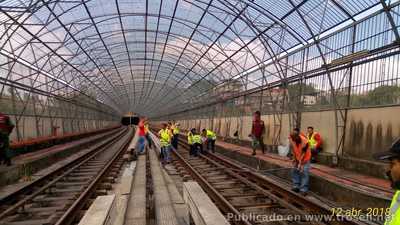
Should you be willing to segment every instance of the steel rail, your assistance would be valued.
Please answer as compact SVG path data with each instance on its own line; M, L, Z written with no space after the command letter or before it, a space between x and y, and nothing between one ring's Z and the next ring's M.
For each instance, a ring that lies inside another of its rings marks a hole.
M109 173L112 168L113 164L119 159L127 148L131 140L130 135L123 143L120 148L117 152L101 171L100 171L96 177L90 184L86 189L63 215L56 223L55 225L67 225L72 224L76 216L79 212L84 206L84 203L89 199L103 179Z
M187 162L177 151L173 150L173 154L182 162L184 167L188 169L189 172L201 186L203 188L204 188L207 193L217 204L224 213L233 213L237 216L240 217L240 212L221 195L206 179ZM247 221L240 221L239 225L240 224L251 225L251 223Z
M127 129L123 129L104 143L101 144L91 151L84 154L75 160L45 176L36 182L34 182L27 187L22 190L26 190L30 188L34 188L38 186L46 180L51 180L51 181L21 200L4 211L0 215L0 220L4 219L12 214L17 212L21 207L24 211L24 206L32 201L36 197L42 194L47 190L53 186L58 182L73 172L87 162L93 159L97 156L103 152L109 147L119 141L122 136L130 134L126 133ZM7 197L8 200L12 199L24 194L20 190ZM72 166L74 166L63 173L62 171ZM57 176L61 171L63 174ZM56 178L53 177L56 176Z
M7 196L1 199L0 200L0 205L4 205L11 201L11 200L16 198L18 195L22 195L31 190L36 186L42 185L42 183L47 181L49 177L52 177L65 170L65 168L71 167L72 165L77 163L77 161L81 160L87 157L95 151L103 147L109 143L105 142L98 146L94 149L91 151L84 154L80 157L75 160L68 163L64 166L56 169L50 173L45 176L41 177L36 180L33 181L29 184L20 189L19 189ZM118 130L109 132L114 136L110 137L113 138L118 135L122 135L122 130ZM0 219L2 218L0 214Z
M212 165L217 169L222 169L228 175L236 179L263 194L280 205L293 211L301 215L331 215L334 221L326 221L323 223L313 223L311 224L355 225L366 224L361 222L332 214L332 210L325 207L298 194L292 192L281 187L278 183L247 168L237 165L230 160L220 157L215 154L209 152L207 155L199 154L200 158ZM173 153L188 171L193 177L197 181L208 190L207 193L212 192L210 196L219 203L224 201L230 206L223 210L224 212L229 208L234 208L234 214L238 212L214 187L192 166L177 151L173 150ZM180 144L186 148L189 146L180 138ZM224 199L214 199L215 195Z

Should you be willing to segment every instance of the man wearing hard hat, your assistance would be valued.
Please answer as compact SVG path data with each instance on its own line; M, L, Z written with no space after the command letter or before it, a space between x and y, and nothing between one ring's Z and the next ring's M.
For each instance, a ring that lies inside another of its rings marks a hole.
M397 139L392 145L388 151L378 153L374 155L374 158L378 160L385 161L390 163L390 169L386 173L388 178L391 182L391 186L395 191L390 207L390 211L387 215L385 225L396 225L400 224L400 139Z

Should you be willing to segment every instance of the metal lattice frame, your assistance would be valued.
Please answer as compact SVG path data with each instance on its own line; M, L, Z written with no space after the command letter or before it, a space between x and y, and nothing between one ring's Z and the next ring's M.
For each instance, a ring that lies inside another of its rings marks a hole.
M51 0L8 0L0 2L0 80L2 98L17 101L18 95L25 93L41 96L47 105L33 108L35 115L47 108L51 108L53 99L68 102L91 113L98 112L115 119L124 112L131 111L157 118L181 117L197 111L199 115L211 118L220 117L218 107L225 107L233 101L236 108L240 103L244 106L239 112L247 113L249 108L259 108L274 115L275 126L280 127L283 113L290 112L292 126L298 126L304 106L303 84L317 84L321 96L329 92L330 106L335 110L337 129L337 148L339 152L343 143L347 108L351 106L350 96L354 91L354 67L373 61L373 57L383 58L395 55L398 40L399 2L380 0L345 1L329 0L253 0L232 1L228 0L130 0L93 0L73 1ZM354 61L330 65L337 60L365 49L370 53ZM240 89L228 95L217 90L236 82L241 84ZM384 30L368 25L374 19L383 24ZM294 95L289 90L293 84L300 84L300 91ZM347 102L339 102L343 90L347 89ZM18 98L26 103L34 101L27 97ZM374 44L368 44L370 40L377 37L381 38ZM23 110L15 114L23 115L27 113ZM16 91L5 92L10 87ZM276 88L287 89L279 92ZM257 103L253 103L253 97L257 99ZM278 141L279 131L275 135ZM68 115L81 116L77 113Z
M332 0L296 1L230 1L226 0L192 1L187 0L121 1L104 1L99 0L85 1L33 1L11 0L0 3L2 15L0 21L6 34L1 36L2 56L26 61L55 78L44 84L40 84L39 88L46 86L52 87L51 91L65 88L81 90L82 85L94 92L95 98L121 112L134 111L145 114L153 112L168 102L179 105L206 92L217 85L230 80L265 61L276 60L279 55L296 46L303 46L325 31L345 21L350 20L364 11L380 4L380 2L369 0L361 2L357 1L358 7ZM275 68L280 71L279 77L284 77L284 66L276 63ZM323 20L317 18L320 6L325 7ZM54 89L54 83L61 82L60 88ZM303 16L311 21L299 22ZM34 55L26 50L30 45ZM267 83L255 82L258 87ZM10 52L18 50L16 55Z
M203 98L192 99L188 105L181 106L181 111L165 115L159 119L190 119L207 117L207 111L213 111L216 107L221 111L227 111L222 108L234 107L238 111L244 109L249 115L256 110L261 110L265 113L274 115L274 128L273 143L277 144L279 140L279 133L282 126L281 116L283 112L291 114L291 127L300 127L302 111L310 111L331 109L335 111L336 135L335 140L337 156L343 153L348 108L352 108L390 104L398 105L400 101L394 101L387 103L383 101L358 103L353 99L363 97L376 88L387 86L399 88L400 75L398 70L399 50L398 22L399 16L399 2L380 1L380 9L361 20L351 16L349 25L335 31L328 35L321 37L321 31L315 33L306 20L306 15L294 2L290 1L312 38L308 45L268 61L258 68L237 78L242 79L245 85L242 92L232 92L230 96L219 97L217 93L211 92ZM269 105L260 103L265 98L269 101L274 98L270 94L277 90L282 90L278 97L279 101L273 102ZM311 95L321 100L312 106L305 106L304 99L307 95ZM251 98L256 95L257 101L238 103L231 106L225 103L235 100ZM262 83L261 87L254 86L249 89L249 78L258 77L258 81ZM294 84L301 86L294 96L287 96ZM316 86L316 93L305 93L304 88L308 85ZM276 65L282 66L283 71L276 70ZM224 117L237 116L230 114L225 114ZM354 57L350 60L346 60L346 57ZM398 92L392 95L400 97ZM176 104L170 108L177 108ZM320 15L325 19L325 14ZM361 57L356 55L361 52ZM266 92L269 97L264 97ZM376 24L381 25L377 29ZM379 67L381 71L376 71ZM323 99L327 103L322 103Z

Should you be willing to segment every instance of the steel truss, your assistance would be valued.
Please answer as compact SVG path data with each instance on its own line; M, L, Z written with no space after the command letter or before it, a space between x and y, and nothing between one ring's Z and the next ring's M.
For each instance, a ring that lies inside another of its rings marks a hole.
M334 32L326 37L320 38L320 33L314 33L312 29L308 24L303 13L291 0L290 2L312 36L312 42L304 47L269 61L250 73L245 74L237 79L243 79L244 84L248 84L248 79L254 74L262 74L262 82L267 81L260 86L233 93L228 97L221 98L216 95L206 95L206 99L214 99L210 101L189 101L191 106L183 106L183 110L165 115L158 118L163 120L168 119L185 119L204 118L211 115L207 112L216 109L221 113L220 117L237 117L237 114L225 113L232 107L237 111L248 111L238 116L249 115L256 110L275 116L273 127L278 127L273 135L273 144L279 144L279 133L282 126L282 113L288 113L290 117L291 128L301 126L301 114L306 111L325 110L335 110L336 156L343 155L343 149L346 135L347 115L348 110L352 108L376 106L367 104L359 105L352 102L352 98L364 95L375 88L385 85L399 86L399 74L394 72L390 78L385 78L385 74L368 76L372 81L359 75L367 72L378 65L386 73L391 70L395 70L399 66L394 62L399 56L398 26L394 17L398 18L398 3L389 5L381 0L382 9L360 21L350 18L353 22L348 26ZM304 100L309 94L330 99L328 105L319 103L312 107L305 105ZM387 26L381 31L374 31L367 25L378 21L384 22ZM267 104L262 102L266 97L270 102L273 98L270 94L282 89L287 91L280 91L280 101ZM242 100L242 104L228 105L229 102L252 98L253 95L259 98L258 102L247 103ZM307 84L316 85L317 93L307 93L302 89L307 88ZM368 42L377 36L381 37L375 41L379 44L368 46ZM300 88L294 93L290 88L297 84ZM332 39L336 46L328 44ZM361 56L356 56L364 50L365 54ZM281 71L276 68L277 64L282 67ZM337 41L338 36L345 45ZM393 103L398 105L399 101ZM170 107L176 108L176 105Z
M24 116L34 116L38 135L42 117L75 119L82 118L115 120L125 112L130 111L160 119L173 118L209 118L209 123L218 126L226 116L239 117L257 109L272 115L274 120L274 144L279 142L282 117L290 113L290 127L300 126L302 111L329 109L335 110L337 154L341 154L344 141L348 107L354 107L351 96L366 92L383 82L397 84L398 74L388 78L358 80L361 68L377 62L386 70L397 66L391 61L398 56L399 30L399 2L379 0L346 1L328 0L277 1L185 0L115 1L103 0L66 1L60 0L8 0L0 2L0 77L2 102L12 101L13 109L8 112L14 115L18 124ZM314 85L315 98L326 100L327 104L318 103L311 107L305 104L305 97L310 96L309 87ZM52 110L64 104L68 104L61 116ZM240 85L239 89L229 93L229 85ZM361 52L367 53L347 61L348 57ZM232 118L225 129L233 123Z

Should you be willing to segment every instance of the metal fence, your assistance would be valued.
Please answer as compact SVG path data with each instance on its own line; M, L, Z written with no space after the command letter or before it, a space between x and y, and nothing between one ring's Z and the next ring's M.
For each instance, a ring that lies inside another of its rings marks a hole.
M18 140L55 134L57 129L60 133L77 132L84 130L100 128L107 125L117 122L120 118L106 106L99 103L92 102L80 94L76 93L73 95L61 97L62 96L52 96L40 94L25 90L9 85L0 85L0 112L10 115L16 126L14 139Z
M276 59L259 65L258 69L244 75L236 80L242 84L241 91L225 91L222 97L214 93L221 94L214 88L202 96L195 97L185 105L174 105L166 109L165 115L155 118L160 120L181 119L222 118L251 115L254 111L259 110L264 114L274 115L278 124L283 113L290 114L292 120L291 127L300 126L302 112L310 111L335 110L336 134L336 147L338 151L343 147L348 109L368 107L378 107L400 105L399 66L400 58L399 33L398 29L400 25L400 8L397 4L382 9L364 19L352 23L324 37L315 38L312 44L283 55Z

